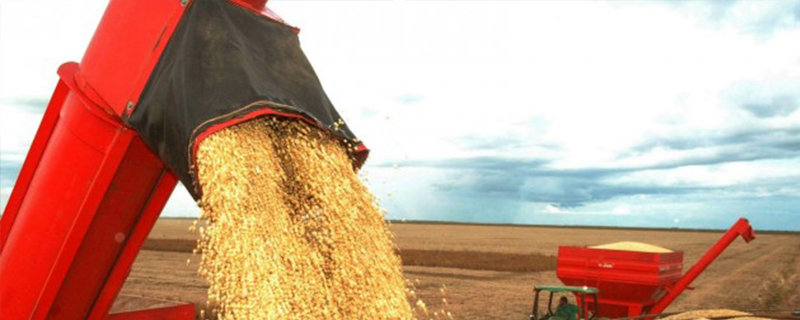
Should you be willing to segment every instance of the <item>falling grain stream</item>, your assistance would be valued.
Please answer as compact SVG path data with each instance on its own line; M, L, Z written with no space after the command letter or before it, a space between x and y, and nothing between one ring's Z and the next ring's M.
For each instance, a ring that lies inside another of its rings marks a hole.
M214 133L200 145L197 157L199 178L203 193L200 203L202 217L208 224L200 230L199 251L203 252L199 272L209 283L208 299L214 307L213 316L222 319L411 319L412 311L406 296L407 288L393 240L381 211L355 172L345 146L320 130L297 121L260 118Z

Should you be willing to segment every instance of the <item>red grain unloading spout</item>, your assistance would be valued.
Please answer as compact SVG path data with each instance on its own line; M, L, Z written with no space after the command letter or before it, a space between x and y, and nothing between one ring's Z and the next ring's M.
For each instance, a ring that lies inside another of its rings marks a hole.
M129 272L135 258L179 179L196 199L201 195L192 172L196 147L209 133L264 114L301 119L326 130L349 148L356 167L365 160L367 151L337 114L300 47L296 28L288 25L265 6L267 0L167 0L159 1L111 0L81 63L69 62L58 68L59 80L0 221L0 314L3 319L41 320L46 319L194 319L194 305L109 315L110 309Z

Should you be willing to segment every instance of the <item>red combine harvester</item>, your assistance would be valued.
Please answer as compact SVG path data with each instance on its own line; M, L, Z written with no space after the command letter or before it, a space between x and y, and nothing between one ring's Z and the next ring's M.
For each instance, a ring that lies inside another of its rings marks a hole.
M0 221L0 316L3 320L82 319L160 319L187 320L195 318L194 304L185 304L171 307L114 314L108 314L142 245L179 180L197 200L200 196L194 165L194 151L203 138L214 132L257 116L268 115L299 119L322 128L338 128L328 132L349 143L359 164L365 160L367 152L338 116L299 45L298 29L288 25L266 7L267 0L163 0L159 1L111 0L81 63L69 62L58 68L59 80Z
M575 295L580 305L585 308L584 314L591 314L595 317L620 318L660 314L692 283L739 235L748 243L755 238L754 232L748 221L742 217L704 255L689 271L682 275L683 263L683 252L642 252L568 246L560 246L558 255L557 276L566 286L596 288L599 292L595 295ZM585 297L585 301L581 301L581 297Z

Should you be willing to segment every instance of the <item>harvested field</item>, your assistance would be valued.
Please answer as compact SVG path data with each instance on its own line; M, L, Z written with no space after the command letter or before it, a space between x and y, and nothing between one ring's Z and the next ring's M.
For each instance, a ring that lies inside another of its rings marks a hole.
M485 270L519 272L535 272L556 270L556 257L534 253L520 254L488 252L408 249L396 251L402 257L403 265L408 266L438 267L475 270ZM190 253L195 250L196 241L179 239L148 239L143 246L143 250Z
M425 250L413 249L399 250L404 265L409 266L441 267L448 268L476 270L508 271L509 272L532 272L551 271L556 269L556 257L533 253L523 254L465 251Z
M529 254L556 256L558 245L596 245L621 241L638 241L685 253L685 265L687 269L721 236L720 232L702 232L568 228L557 228L396 223L391 225L401 253L419 249L428 261L439 252L461 252L468 257L474 252L524 255ZM713 309L758 310L768 309L787 310L800 305L800 258L800 234L759 234L757 229L757 239L748 244L738 239L693 283L695 290L685 292L666 312ZM443 308L454 313L456 319L524 319L529 312L532 286L536 284L560 284L553 271L529 272L513 272L430 266L414 266L406 264L404 272L407 278L418 281L419 294L432 310ZM116 309L163 305L164 301L141 300L140 296L163 300L195 302L202 307L207 286L196 273L199 256L194 256L188 251L163 251L145 250L141 252L115 306ZM149 250L160 245L176 247L185 246L181 241L173 242L156 240L182 240L191 245L197 236L187 232L192 220L184 219L160 219L148 242ZM442 284L446 286L446 295L441 292ZM446 307L441 298L447 298ZM732 286L736 288L735 293L731 293ZM190 266L185 262L191 258Z
M142 250L162 251L167 252L173 252L192 253L196 248L197 240L173 239L155 239L151 238L146 240L142 247Z

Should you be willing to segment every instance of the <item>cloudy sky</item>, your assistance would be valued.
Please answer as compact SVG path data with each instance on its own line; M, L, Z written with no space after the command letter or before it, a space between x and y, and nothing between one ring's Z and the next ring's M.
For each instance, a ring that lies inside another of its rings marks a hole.
M301 42L329 95L350 126L373 151L363 174L392 219L445 220L474 222L711 228L726 228L741 216L749 218L757 229L800 230L800 10L800 1L610 1L270 1L271 8L301 29ZM55 72L60 63L80 60L106 3L89 1L0 1L0 187L4 206L57 78ZM195 216L198 210L186 192L179 187L163 214L174 216Z

